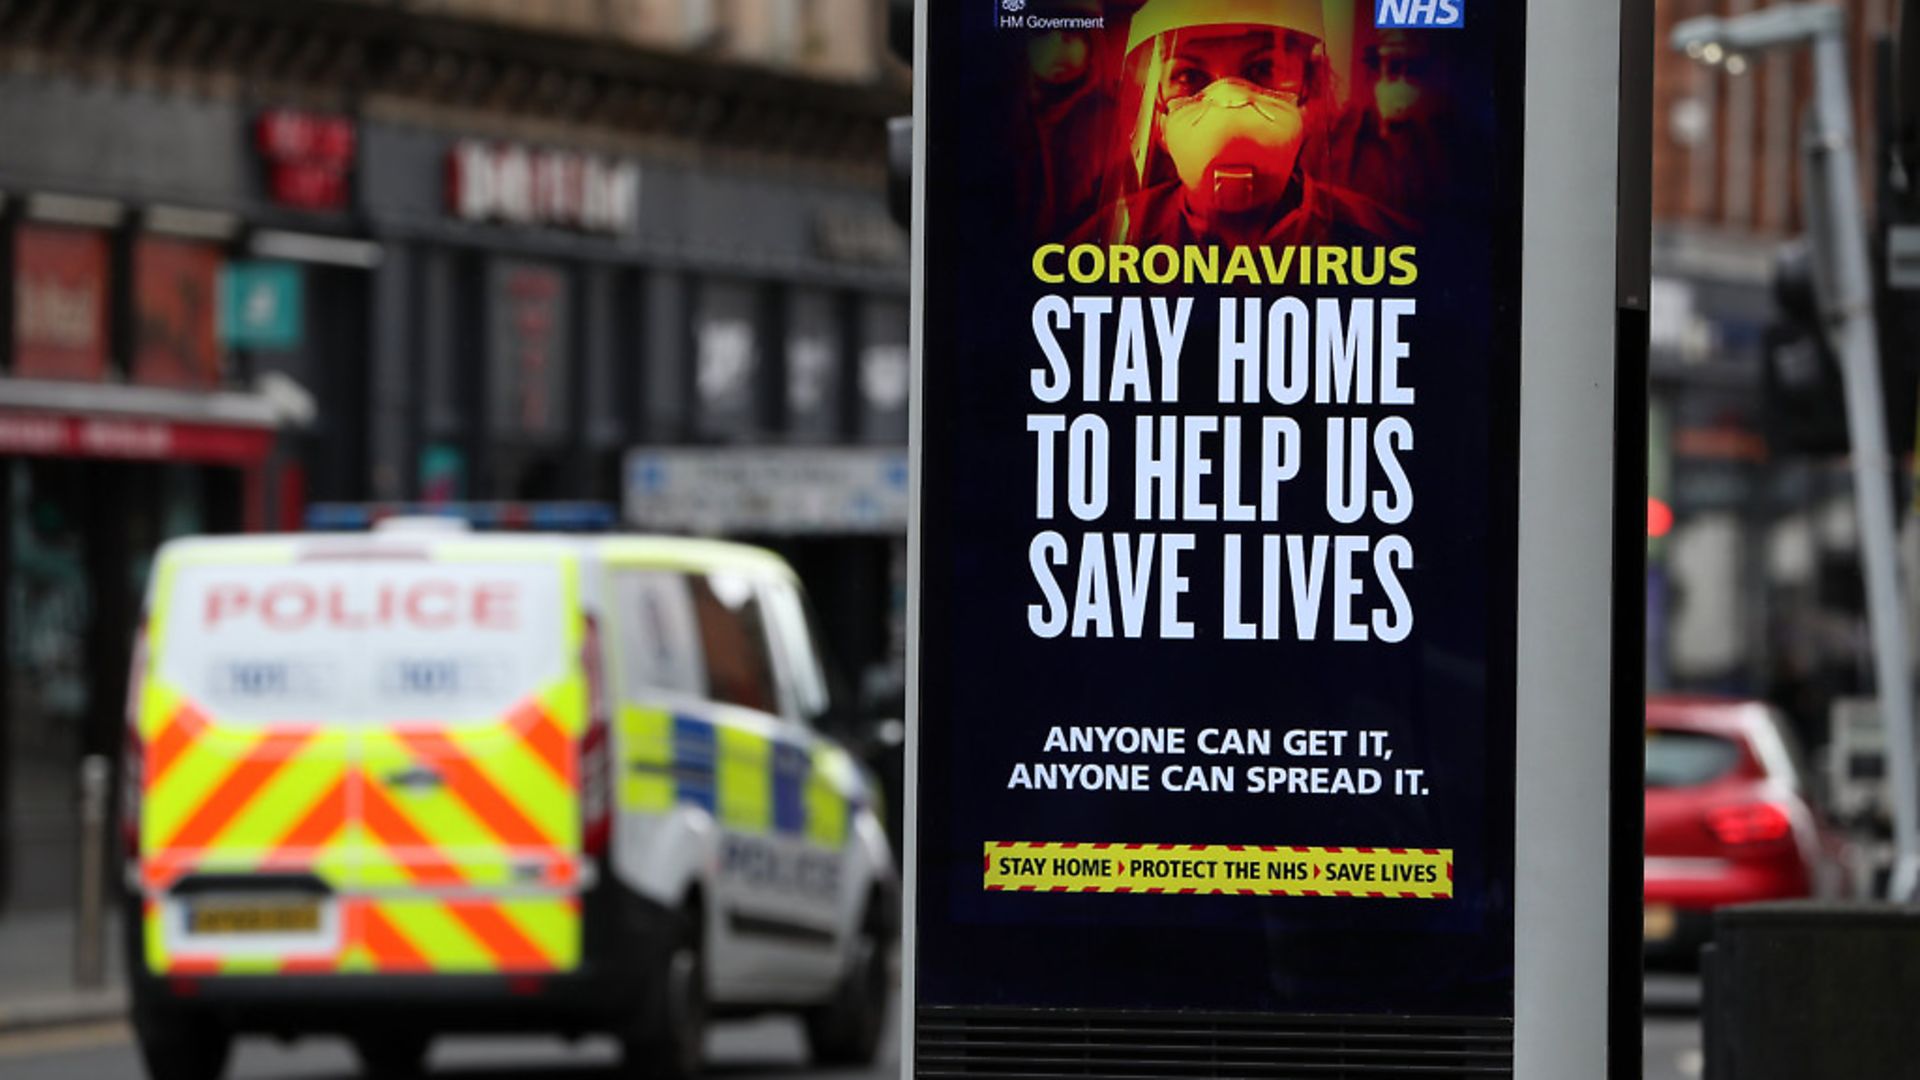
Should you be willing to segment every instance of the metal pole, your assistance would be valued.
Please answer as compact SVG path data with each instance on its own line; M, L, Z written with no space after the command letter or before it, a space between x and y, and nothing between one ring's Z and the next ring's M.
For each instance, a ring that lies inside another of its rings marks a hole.
M1843 376L1876 681L1887 742L1894 809L1895 861L1889 887L1890 899L1909 900L1920 882L1920 793L1916 792L1910 640L1899 581L1892 502L1893 471L1886 436L1871 283L1855 157L1851 102L1844 42L1844 20L1837 8L1812 37L1815 82L1814 121L1805 164L1823 183L1827 214L1814 220L1816 253L1824 249L1831 274L1830 296L1825 296Z
M105 887L110 767L104 756L89 755L82 759L80 770L80 870L74 944L74 982L81 988L97 988L104 983Z

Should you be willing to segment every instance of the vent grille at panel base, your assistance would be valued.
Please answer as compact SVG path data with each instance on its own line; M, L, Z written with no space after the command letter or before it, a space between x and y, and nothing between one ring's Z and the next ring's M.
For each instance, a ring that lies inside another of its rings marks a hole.
M1187 1012L1111 1012L923 1007L915 1013L915 1080L943 1080L947 1078L1159 1080L1163 1078L1364 1078L1395 1077L1512 1078L1513 1027L1510 1019L1436 1017L1230 1014Z

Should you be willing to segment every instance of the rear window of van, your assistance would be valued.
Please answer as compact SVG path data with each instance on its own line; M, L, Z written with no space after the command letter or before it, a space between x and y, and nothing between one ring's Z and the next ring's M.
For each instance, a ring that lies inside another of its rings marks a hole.
M184 565L176 571L156 645L157 674L221 721L262 724L382 724L414 720L448 722L494 719L566 671L565 629L559 566L550 562L458 562L358 559L266 565Z

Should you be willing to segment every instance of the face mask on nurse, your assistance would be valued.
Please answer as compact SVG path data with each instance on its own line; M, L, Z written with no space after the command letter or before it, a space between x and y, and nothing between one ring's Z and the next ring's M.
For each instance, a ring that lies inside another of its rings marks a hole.
M1175 32L1159 91L1164 144L1186 190L1189 206L1203 213L1237 214L1259 209L1277 200L1290 179L1305 134L1305 106L1313 41L1305 36L1268 27L1207 27Z

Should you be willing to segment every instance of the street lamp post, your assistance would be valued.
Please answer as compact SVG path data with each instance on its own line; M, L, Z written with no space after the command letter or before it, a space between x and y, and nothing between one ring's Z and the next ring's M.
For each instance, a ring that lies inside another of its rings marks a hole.
M1896 853L1888 894L1897 901L1912 898L1920 878L1920 793L1917 789L1909 637L1898 577L1891 489L1892 461L1888 451L1870 273L1855 160L1851 100L1846 64L1843 12L1833 4L1786 4L1730 18L1704 17L1683 21L1673 30L1671 44L1701 62L1740 72L1744 53L1808 45L1813 53L1814 100L1804 144L1810 239L1817 270L1815 277L1824 323L1841 363L1878 694L1888 745Z

